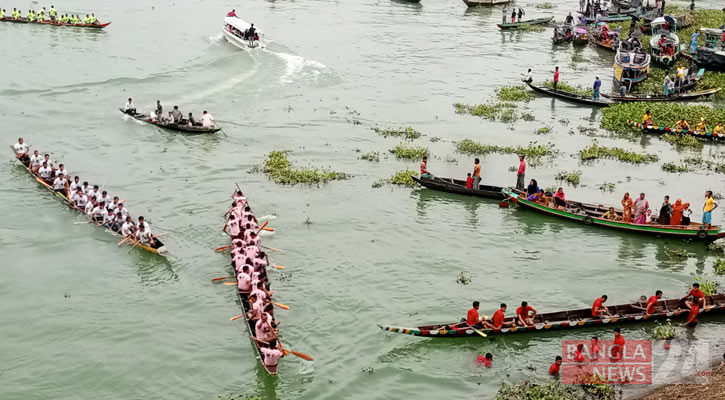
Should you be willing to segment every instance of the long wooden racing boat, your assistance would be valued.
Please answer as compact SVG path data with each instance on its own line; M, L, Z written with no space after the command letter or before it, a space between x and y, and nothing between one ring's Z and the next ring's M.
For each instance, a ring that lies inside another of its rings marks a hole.
M479 185L479 189L467 189L464 181L450 178L428 177L419 177L412 176L411 178L422 186L431 189L450 193L501 200L503 198L502 191L504 187L485 185Z
M42 22L35 22L37 21L29 22L28 18L22 17L18 19L4 17L6 18L0 18L0 22L20 23L24 24L43 25L62 27L71 27L82 28L97 29L99 30L104 28L111 24L111 22L95 24L67 24L61 23L57 21L46 20Z
M516 29L521 26L547 24L552 21L554 17L553 16L547 17L528 20L513 23L509 23L497 24L500 29Z
M503 193L506 198L522 207L545 214L582 223L587 226L594 226L660 237L670 237L699 240L709 242L725 236L725 231L721 231L718 226L712 225L710 229L703 229L700 223L692 222L688 226L676 225L664 225L648 223L644 224L636 224L621 221L622 210L614 208L620 219L620 221L605 219L603 217L610 207L567 200L565 208L554 208L532 201L527 200L524 194L520 195L510 190L504 190Z
M677 134L694 136L700 138L706 138L714 140L725 140L725 135L721 134L716 134L712 132L703 132L692 130L686 130L654 125L642 124L633 120L627 120L628 123L636 127L641 128L643 132L655 134Z
M530 82L525 82L529 87L536 92L559 98L576 103L595 106L604 107L614 104L612 101L606 100L596 100L591 97L580 95L575 93L558 90L544 86L537 86Z
M692 92L676 93L670 95L656 94L631 95L629 94L624 96L616 95L610 95L602 94L602 96L613 100L617 102L658 102L681 101L695 100L695 99L712 96L720 91L720 87Z
M222 129L222 128L215 126L211 128L206 128L199 126L190 126L183 124L165 124L154 121L146 114L137 113L133 115L129 114L124 109L120 108L119 109L123 114L128 115L138 120L158 127L164 129L191 134L199 134L214 133Z
M463 0L464 3L469 7L485 6L510 2L512 0Z
M627 323L642 322L671 319L686 319L689 313L684 304L680 299L659 300L655 309L655 313L648 315L641 309L647 304L641 303L623 304L607 307L615 316L611 317L592 317L591 308L570 310L537 314L534 320L534 326L516 326L508 328L492 329L479 329L488 336L519 333L539 333L543 331L599 327L600 328ZM464 318L463 323L458 321L445 324L438 324L419 326L415 328L408 328L378 325L383 330L403 334L425 337L448 338L478 337L478 333L467 325ZM714 294L707 297L707 307L699 310L699 316L710 315L725 312L725 294ZM515 317L507 317L504 321L513 321Z
M70 202L67 197L62 194L58 193L49 185L44 181L35 175L29 168L22 164L20 164L35 180L49 191L61 202L73 210L79 213L91 221L86 215L84 211L80 209ZM127 244L137 247L158 255L165 256L167 250L164 244L157 238L153 238L156 247L147 246L140 243L126 241ZM103 228L105 229L105 231L119 238L123 238L122 235L112 230Z

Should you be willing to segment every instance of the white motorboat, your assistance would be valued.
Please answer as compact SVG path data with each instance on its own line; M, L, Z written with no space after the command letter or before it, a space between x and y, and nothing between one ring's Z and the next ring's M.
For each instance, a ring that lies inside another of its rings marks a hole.
M249 28L253 25L237 17L225 17L222 31L227 41L232 44L241 49L246 49L259 47L264 48L264 44L260 39L262 35L262 31L255 26L255 31L254 38L250 38L248 35Z

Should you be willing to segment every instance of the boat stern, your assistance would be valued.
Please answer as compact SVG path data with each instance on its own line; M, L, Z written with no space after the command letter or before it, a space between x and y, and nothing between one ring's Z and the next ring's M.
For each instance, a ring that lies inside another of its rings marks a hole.
M378 327L382 330L396 333L405 334L416 336L421 336L421 332L419 329L415 328L405 328L399 327L385 326L378 324Z

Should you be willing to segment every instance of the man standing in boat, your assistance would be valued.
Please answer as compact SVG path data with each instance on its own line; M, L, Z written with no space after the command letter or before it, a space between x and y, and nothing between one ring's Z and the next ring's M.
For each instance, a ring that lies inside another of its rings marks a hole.
M525 157L523 154L519 156L520 160L520 164L518 169L517 176L516 188L519 189L523 190L525 185L525 170L526 168Z
M481 178L480 173L481 175L481 169L480 160L476 157L474 162L473 179L473 189L478 190L480 184Z
M714 200L712 191L706 191L706 198L705 203L703 207L703 225L704 229L711 229L712 211L719 206Z
M174 108L172 112L173 120L174 123L181 123L182 117L182 115L178 108L178 106L174 106Z
M504 7L502 11L502 24L505 24L506 22L506 18L508 14L508 9L506 5L504 5Z
M160 123L163 117L163 108L160 102L160 100L157 100L156 111L157 121Z
M254 42L255 40L256 28L254 28L253 22L247 32L248 35L247 38L249 42L249 47L254 48L255 46Z
M599 100L599 97L601 85L601 81L597 75L596 77L593 86L593 99L595 100Z
M213 118L207 111L203 111L203 114L201 118L201 123L202 127L207 128L212 128L214 119Z
M557 86L559 79L559 68L560 67L556 66L553 80L553 90L555 91L557 90Z

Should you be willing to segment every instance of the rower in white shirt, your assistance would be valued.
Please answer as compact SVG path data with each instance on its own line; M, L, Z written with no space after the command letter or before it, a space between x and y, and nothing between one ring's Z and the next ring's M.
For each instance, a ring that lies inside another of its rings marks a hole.
M150 226L145 220L143 216L139 216L138 218L138 222L139 228L142 224L144 227L145 231L149 233L149 235L151 234L151 230Z
M67 181L66 180L65 176L61 173L59 173L53 182L53 189L54 189L56 193L60 193L61 194L65 197L69 196L68 195L66 188Z
M134 234L136 230L136 227L131 218L131 217L126 216L125 221L122 225L121 230L121 234L125 237L129 236Z
M100 222L104 221L106 218L108 214L106 207L104 202L97 202L97 206L93 208L92 213L92 217L95 221Z
M214 120L212 116L205 111L203 111L203 115L201 118L202 127L207 128L212 128L214 124L213 122Z
M47 161L43 161L42 166L38 169L38 174L45 182L50 184L50 182L52 175L52 170L48 165Z
M136 108L134 104L133 103L132 98L129 98L128 101L124 107L124 111L128 114L133 115L136 113Z
M30 162L29 152L30 148L25 142L24 144L23 138L19 138L17 143L12 146L15 153L17 159L19 160L27 167L29 166Z
M137 240L143 245L148 246L152 246L153 244L153 240L151 235L150 232L145 230L145 225L144 225L140 223L139 224L138 230L137 230L135 235L136 239Z
M107 191L102 191L100 198L97 200L100 202L104 202L107 207L111 202L111 200L110 196L107 195Z
M87 181L84 181L82 185L82 189L85 195L87 196L89 195L91 191L91 187L89 185Z
M117 213L121 213L124 219L125 220L129 215L128 209L124 206L124 203L118 203L114 211Z
M98 202L101 197L101 193L99 190L99 189L98 185L94 185L92 190L88 193L89 197L95 197Z
M46 162L48 167L54 170L55 168L55 164L50 158L49 154L44 154L44 158L43 161Z
M71 193L74 194L77 192L77 189L82 187L78 176L75 176L73 180L70 184Z
M32 172L37 173L38 169L42 166L43 159L43 156L39 156L38 150L35 150L30 158L30 168Z
M237 276L238 287L239 291L249 292L251 289L251 278L250 271L249 267L245 265L242 270Z
M120 232L124 223L124 219L121 213L116 213L110 228L115 232Z
M104 215L103 225L108 228L111 229L114 222L115 222L116 216L116 215L111 212L106 212L105 217Z
M87 197L80 187L77 187L76 191L71 198L71 200L76 206L82 210L84 210L88 202L88 198Z
M58 169L57 168L54 172L54 176L56 176L60 173L61 173L65 176L68 177L69 175L67 171L64 167L64 164L59 164Z
M109 210L114 211L114 215L116 209L119 204L119 197L115 195L112 201L107 207Z
M92 212L97 205L95 203L95 198L91 197L90 196L89 200L86 205L84 211L86 215L90 218L92 218Z

